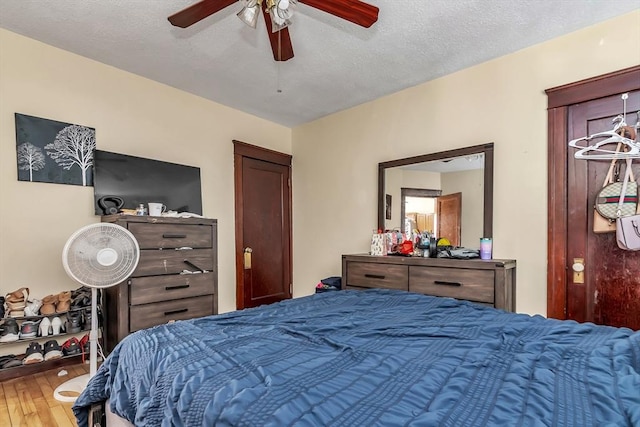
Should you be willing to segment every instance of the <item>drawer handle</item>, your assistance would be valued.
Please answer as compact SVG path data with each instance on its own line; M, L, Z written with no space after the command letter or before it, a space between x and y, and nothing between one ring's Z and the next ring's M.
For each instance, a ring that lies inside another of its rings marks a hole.
M365 274L365 277L369 278L380 279L385 279L386 276L384 275L369 274Z
M185 238L187 237L186 234L168 233L164 233L163 236L163 238Z
M188 288L191 286L188 284L183 285L167 286L166 285L165 290L169 291L170 290L183 289Z
M433 282L437 285L450 286L454 286L458 287L463 285L462 284L458 282L439 281L438 282L437 280Z
M201 272L205 272L205 270L199 267L195 264L187 259L186 258L183 262L189 266Z
M188 308L185 308L181 309L175 310L164 312L164 314L165 316L182 313L188 312Z

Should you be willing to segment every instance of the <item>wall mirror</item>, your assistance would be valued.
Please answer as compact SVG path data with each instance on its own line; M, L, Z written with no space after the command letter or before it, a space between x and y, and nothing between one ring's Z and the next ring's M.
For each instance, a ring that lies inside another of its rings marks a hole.
M378 164L378 228L384 230L391 229L429 231L439 237L446 237L452 245L478 249L480 237L492 237L493 209L493 142L474 146L383 162Z

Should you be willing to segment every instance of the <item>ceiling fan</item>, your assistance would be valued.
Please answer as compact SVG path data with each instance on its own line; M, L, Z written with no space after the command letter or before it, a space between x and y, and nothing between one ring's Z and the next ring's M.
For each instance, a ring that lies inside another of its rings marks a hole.
M379 9L375 6L356 0L240 0L243 6L237 16L248 25L255 29L259 13L258 9L262 9L275 61L287 61L294 56L288 28L291 22L292 11L291 5L299 2L318 9L367 28L377 21ZM183 10L172 15L168 19L172 25L183 28L188 27L238 1L238 0L202 0Z

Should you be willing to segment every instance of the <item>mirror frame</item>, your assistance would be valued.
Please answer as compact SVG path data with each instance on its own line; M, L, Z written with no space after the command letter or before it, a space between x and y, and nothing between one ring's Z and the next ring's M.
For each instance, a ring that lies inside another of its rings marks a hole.
M417 156L378 163L378 230L385 230L385 173L386 169L418 163L448 159L454 157L464 156L476 154L484 154L484 191L483 200L484 206L483 229L483 237L492 237L493 219L493 196L494 142L484 144Z

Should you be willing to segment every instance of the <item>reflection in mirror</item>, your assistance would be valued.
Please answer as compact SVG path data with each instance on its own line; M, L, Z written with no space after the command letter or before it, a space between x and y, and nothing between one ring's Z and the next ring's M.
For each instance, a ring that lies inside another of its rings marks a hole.
M486 144L379 163L379 187L378 228L385 229L429 231L437 237L445 237L452 245L478 249L480 237L492 237L493 175L493 143Z

